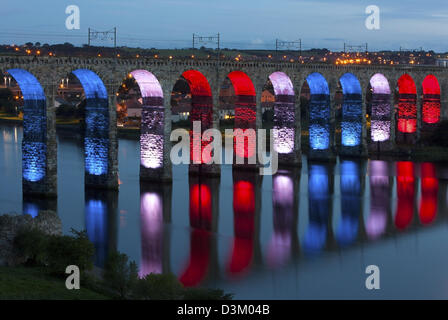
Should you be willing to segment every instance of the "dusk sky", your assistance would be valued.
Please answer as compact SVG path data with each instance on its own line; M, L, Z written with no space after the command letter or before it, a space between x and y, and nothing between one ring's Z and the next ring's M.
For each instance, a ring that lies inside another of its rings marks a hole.
M250 48L275 49L275 39L291 40L302 39L304 49L315 47L342 51L344 41L353 45L367 42L370 50L392 49L397 51L401 47L409 49L423 48L440 52L448 51L448 5L446 0L399 0L347 0L343 1L329 0L175 0L84 0L80 1L42 0L37 1L25 0L2 0L0 26L0 42L22 44L26 42L57 43L70 42L76 45L87 44L87 31L88 27L101 31L111 29L116 26L118 30L118 46L128 46L150 48L180 48L191 47L192 32L204 35L214 34L220 31L222 38L222 47L233 48ZM66 15L65 8L69 5L77 5L80 9L81 30L67 30L65 26ZM380 30L368 30L365 26L366 15L365 8L369 5L377 5L381 11ZM94 42L99 45L104 43Z

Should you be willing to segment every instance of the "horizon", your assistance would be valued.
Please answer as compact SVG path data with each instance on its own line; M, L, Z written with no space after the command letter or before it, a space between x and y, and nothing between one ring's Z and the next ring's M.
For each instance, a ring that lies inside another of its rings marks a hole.
M413 0L405 2L378 0L374 2L362 0L351 0L340 4L330 0L285 0L275 3L264 0L258 1L248 0L243 3L233 0L229 0L224 4L207 2L203 0L156 0L148 1L138 0L132 3L123 3L116 0L96 1L94 6L86 0L57 2L53 0L41 0L39 8L31 8L25 0L6 0L3 6L3 18L0 24L0 42L7 44L23 44L27 42L38 42L52 44L69 42L79 47L87 43L88 27L102 32L117 27L117 47L126 46L132 48L182 49L191 47L193 33L207 36L220 33L222 40L221 47L240 50L275 50L275 38L287 41L302 40L302 50L325 48L332 51L342 51L344 42L353 45L368 43L370 51L397 51L401 47L411 50L422 47L425 51L448 52L448 45L444 41L447 35L448 12L438 9L445 3L441 0L433 0L424 3ZM377 5L380 9L380 18L381 26L379 30L368 30L365 26L365 21L368 16L365 12L366 7L372 4ZM69 15L64 12L69 5L77 5L80 10L80 30L66 30L65 22ZM113 46L113 43L96 41L91 44L97 46ZM247 23L249 17L251 24Z

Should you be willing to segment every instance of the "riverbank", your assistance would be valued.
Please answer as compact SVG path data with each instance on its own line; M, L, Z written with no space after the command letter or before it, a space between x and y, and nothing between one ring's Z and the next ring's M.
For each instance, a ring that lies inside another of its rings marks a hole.
M77 290L68 290L65 285L65 279L52 276L46 272L45 268L41 267L32 267L18 266L16 267L0 267L0 300L7 300L11 299L26 300L42 299L47 300L103 300L112 298L105 295L83 287L81 283L81 289Z

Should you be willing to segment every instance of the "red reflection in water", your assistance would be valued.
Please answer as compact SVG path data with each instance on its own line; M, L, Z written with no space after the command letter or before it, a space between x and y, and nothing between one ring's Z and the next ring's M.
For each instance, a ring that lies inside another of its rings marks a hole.
M398 229L402 230L407 228L411 222L413 217L414 209L415 187L414 168L414 164L411 162L397 162L397 192L398 198L397 209L395 219L395 224Z
M417 126L417 118L416 95L416 87L412 77L407 74L403 74L398 81L399 92L398 115L398 131L405 133L412 133L416 132Z
M190 239L190 257L189 262L185 270L182 274L179 279L182 284L187 287L196 286L200 284L207 274L210 261L210 249L212 218L212 197L210 187L205 184L195 184L190 187L190 203L189 207L190 211L190 225L195 229L191 232Z
M256 97L255 88L252 81L246 73L239 71L233 71L228 76L231 82L236 96L234 128L243 130L243 133L247 133L246 129L256 129ZM237 138L234 139L234 151L239 157L248 158L254 156L256 144L255 139L251 139L245 136L244 139L244 148L237 147ZM239 136L243 138L240 132Z
M186 269L182 274L179 279L182 284L187 287L191 287L199 285L206 275L208 271L209 266L210 252L210 232L203 230L196 229L192 231L190 238L190 257L188 265Z
M234 212L234 231L235 235L231 259L228 270L231 274L239 274L248 270L252 261L254 247L255 207L255 193L254 186L251 182L245 181L239 181L234 184L233 206Z
M429 224L434 221L437 213L438 182L436 175L436 170L434 164L428 163L422 163L421 168L421 201L419 210L419 214L420 220L422 224Z

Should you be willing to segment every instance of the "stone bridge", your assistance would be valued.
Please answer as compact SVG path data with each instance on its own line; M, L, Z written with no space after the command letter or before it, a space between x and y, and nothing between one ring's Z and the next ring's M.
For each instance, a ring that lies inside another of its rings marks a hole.
M87 101L85 143L86 186L118 189L116 109L116 92L126 77L134 77L140 88L144 104L143 108L141 142L141 179L146 180L171 181L170 149L171 117L170 97L176 82L182 77L189 84L192 96L191 120L201 120L202 130L219 127L219 114L218 109L220 90L225 81L230 80L235 96L235 129L261 128L261 94L266 84L270 84L276 97L274 112L274 148L279 154L280 163L300 164L301 126L301 90L305 82L309 88L309 158L314 159L326 159L334 157L336 118L336 93L341 90L343 97L340 154L355 155L366 155L378 148L391 149L399 139L418 142L424 129L433 130L440 121L448 119L448 73L446 68L425 66L337 65L236 61L137 59L132 60L97 58L2 56L0 60L0 71L10 74L18 83L24 96L23 181L23 193L56 196L57 174L55 119L55 99L60 81L72 73L81 81ZM368 93L373 95L370 130L366 124L367 98ZM205 172L219 176L219 166L207 164ZM398 87L399 99L394 96ZM429 100L429 108L423 105ZM190 171L196 171L193 164Z

